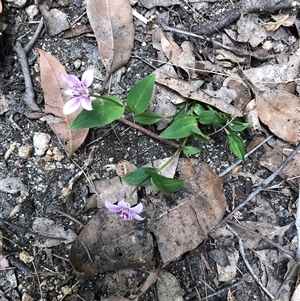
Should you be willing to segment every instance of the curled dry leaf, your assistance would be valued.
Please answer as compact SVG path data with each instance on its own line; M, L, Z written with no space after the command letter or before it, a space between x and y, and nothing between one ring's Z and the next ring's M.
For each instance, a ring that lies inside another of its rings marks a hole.
M207 164L201 163L196 160L179 159L178 171L180 178L186 180L185 185L181 191L172 195L172 200L162 195L149 194L143 201L144 210L141 214L147 218L140 222L124 222L118 215L110 213L107 209L101 209L86 225L73 245L70 252L70 259L73 265L79 272L83 272L87 278L92 277L96 271L103 272L150 265L153 257L153 239L151 235L155 235L158 247L163 263L166 264L174 260L179 256L197 247L224 215L226 203L222 188L222 179L215 175Z
M98 44L98 48L101 59L107 70L107 79L110 74L126 64L130 58L134 42L134 30L132 10L128 0L116 0L112 1L108 0L87 0L87 14Z
M57 59L50 54L40 49L38 49L40 56L40 61L41 83L44 92L45 110L46 117L44 117L61 142L62 142L70 157L80 146L84 141L88 133L88 129L73 131L69 130L70 125L79 112L75 112L67 116L63 114L63 107L68 98L61 89L66 85L61 75L66 73L65 69Z

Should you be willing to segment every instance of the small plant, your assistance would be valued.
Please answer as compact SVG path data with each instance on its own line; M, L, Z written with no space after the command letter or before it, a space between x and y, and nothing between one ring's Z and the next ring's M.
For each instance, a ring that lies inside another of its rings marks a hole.
M238 134L247 128L252 124L237 121L234 116L219 112L208 106L204 106L198 103L191 103L181 110L174 116L163 116L151 111L147 111L152 97L155 79L155 75L148 76L139 81L129 92L125 104L116 96L109 95L103 96L88 93L88 87L92 84L93 78L93 73L90 69L83 74L81 81L73 75L62 75L69 87L65 92L73 98L66 103L63 110L66 115L75 112L82 105L83 109L75 119L71 125L70 130L76 130L87 128L100 127L109 124L118 119L123 115L125 111L132 113L134 118L135 122L145 125L149 125L154 124L163 119L172 119L171 123L159 136L168 139L180 139L192 136L202 142L207 142L210 140L209 136L219 131L223 131L228 135L230 151L243 161L245 153L244 143ZM186 146L183 142L175 153L164 165L159 168L142 167L137 169L122 179L129 184L137 185L126 201L122 200L116 205L106 202L107 208L112 212L119 214L124 220L143 219L139 215L143 208L140 203L136 207L131 207L130 202L131 197L136 190L142 185L150 184L156 189L165 194L170 194L176 192L184 185L184 181L178 179L168 178L161 175L160 171L168 165L175 157L178 153L182 151L186 157L196 154L200 151L198 147ZM200 128L202 126L209 126L213 129L213 133L209 135L204 134Z

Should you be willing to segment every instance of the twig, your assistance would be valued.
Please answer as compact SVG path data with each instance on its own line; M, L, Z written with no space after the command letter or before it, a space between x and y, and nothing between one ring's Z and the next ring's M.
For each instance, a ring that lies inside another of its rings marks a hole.
M255 147L250 151L246 154L244 158L246 159L248 157L253 153L265 143L270 140L273 136L274 135L271 135L269 136ZM244 162L241 160L239 160L233 164L226 169L218 175L221 177L228 173L232 170L238 165L242 162Z
M251 266L246 258L246 256L244 250L243 243L237 232L232 229L228 224L227 227L234 235L235 235L238 240L239 246L239 251L243 259L245 264L252 276L261 288L271 299L275 299L275 298L267 289L261 282L255 274Z
M261 56L256 53L246 50L225 45L213 39L192 33L177 29L177 28L170 27L163 23L161 23L162 26L164 30L169 31L176 32L181 34L190 36L204 40L222 48L226 50L231 51L238 55L239 56L251 56L258 60L262 60L261 61L277 57L277 55L275 55Z
M28 107L33 111L41 111L39 107L36 103L35 100L35 96L34 92L31 78L30 74L29 67L25 51L24 50L21 45L21 43L17 41L13 49L16 53L23 73L25 86L25 91L24 95L23 100Z
M299 143L292 153L288 156L278 168L266 179L247 197L245 201L244 201L239 205L225 217L222 221L217 224L214 228L216 228L223 224L242 208L266 187L271 183L290 162L300 150L300 143Z
M253 235L258 237L266 241L277 248L277 249L286 254L292 258L294 257L294 253L291 251L284 248L277 243L276 243L270 239L254 231L247 227L233 221L229 220L226 222L229 223L250 233Z
M130 121L122 117L117 120L122 123L136 129L145 134L151 137L168 145L174 148L178 148L177 149L181 146L178 144L170 140L162 138L158 135L153 132L148 130L141 126Z
M33 46L35 43L43 28L44 22L43 24L43 19L42 17L37 28L34 34L30 40L23 49L24 49L25 54L27 54Z
M295 224L297 232L297 247L296 256L292 263L293 264L290 264L291 267L286 276L283 283L277 291L275 297L277 298L279 297L281 292L285 286L294 274L297 268L298 269L300 265L300 187L298 196L297 207L296 217Z

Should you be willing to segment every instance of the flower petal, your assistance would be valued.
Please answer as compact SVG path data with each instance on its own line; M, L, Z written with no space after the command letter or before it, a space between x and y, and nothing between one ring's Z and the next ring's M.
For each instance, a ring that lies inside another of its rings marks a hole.
M81 81L83 86L87 88L88 87L92 84L94 76L94 73L93 69L88 69L90 70L86 70L83 74L82 77L82 81Z
M89 111L93 110L93 109L90 99L86 97L81 97L81 104L83 108Z
M112 204L107 201L105 201L105 205L109 211L114 213L118 213L122 211L122 208L120 206Z
M134 214L133 217L133 219L138 220L140 221L146 219L137 214Z
M130 209L131 211L131 208L129 207L131 207L129 203L127 201L126 203L124 199L122 199L122 200L118 202L118 206L119 206L124 209Z
M63 113L66 115L70 114L74 112L80 107L80 102L81 104L80 98L76 97L77 98L73 98L66 102L63 108Z
M75 76L74 75L62 74L62 77L70 87L81 87L81 81Z
M143 208L143 207L142 203L140 203L130 209L133 213L138 214L141 212L142 212Z

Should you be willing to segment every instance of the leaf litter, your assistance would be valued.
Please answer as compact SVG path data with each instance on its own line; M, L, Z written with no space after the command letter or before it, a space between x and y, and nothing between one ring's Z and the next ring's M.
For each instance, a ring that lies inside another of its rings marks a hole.
M215 175L206 164L191 160L179 159L178 172L181 178L186 180L184 190L175 194L176 203L170 206L162 195L153 194L144 198L145 213L148 221L135 224L124 224L119 216L110 214L107 210L101 210L88 222L71 248L70 259L75 268L90 277L97 271L104 272L124 268L150 265L153 257L153 240L150 232L155 235L162 260L165 265L188 251L197 247L215 225L222 219L225 209L225 197L222 190L222 179Z

